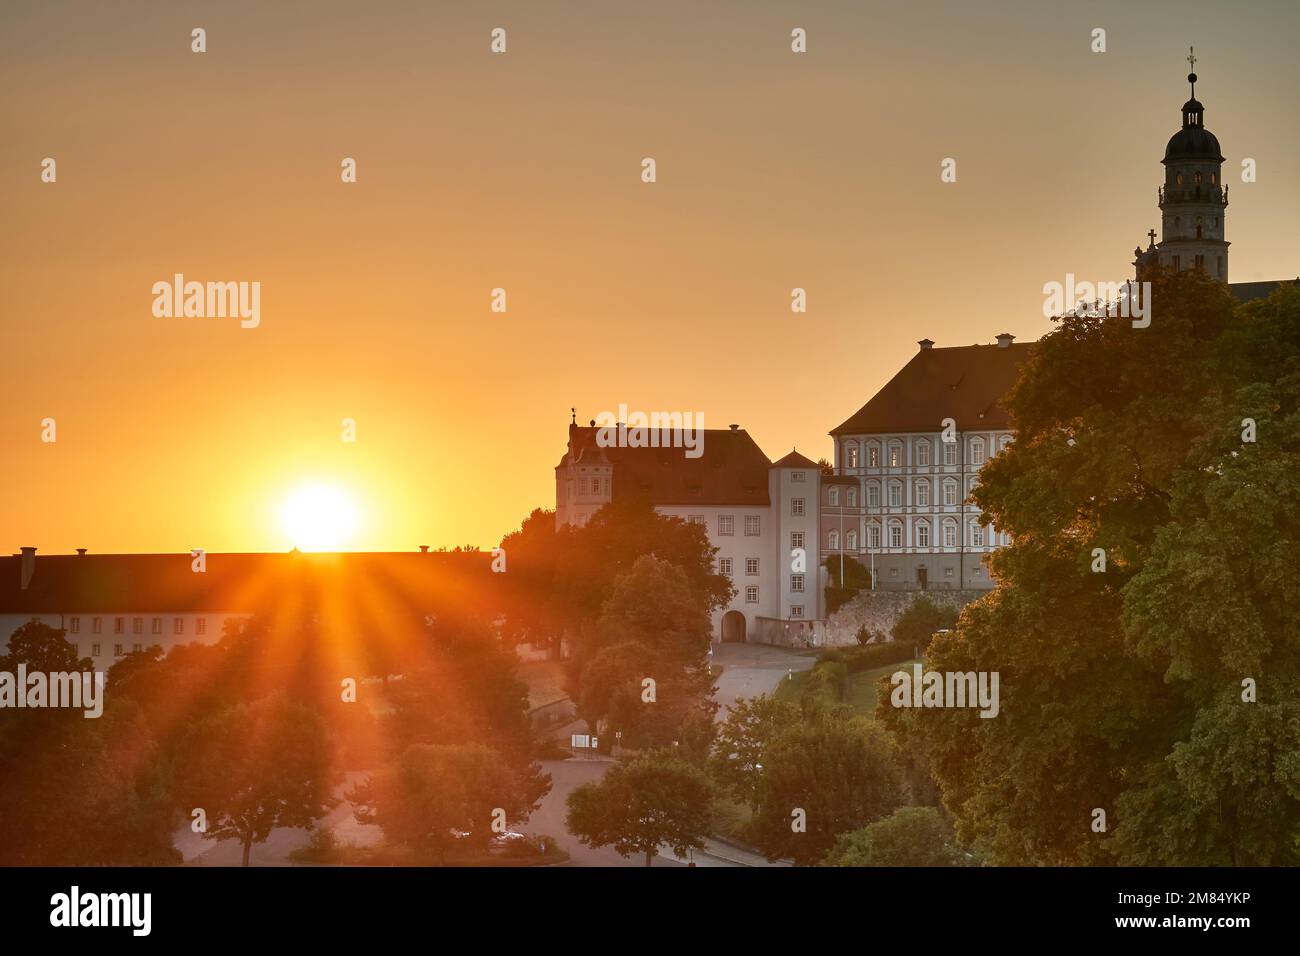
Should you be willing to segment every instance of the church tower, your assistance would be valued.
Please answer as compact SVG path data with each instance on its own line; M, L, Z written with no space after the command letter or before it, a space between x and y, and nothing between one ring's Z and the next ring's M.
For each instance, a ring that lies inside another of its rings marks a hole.
M1218 140L1204 125L1204 107L1195 97L1196 73L1188 74L1192 95L1182 108L1182 128L1169 139L1162 163L1165 167L1165 181L1158 191L1158 204L1161 211L1161 242L1155 245L1153 230L1150 234L1151 244L1145 252L1138 250L1135 262L1139 277L1146 266L1153 262L1174 270L1201 269L1213 278L1228 282L1228 243L1224 238L1228 189L1222 185L1222 156ZM1194 67L1196 59L1190 51L1188 61Z

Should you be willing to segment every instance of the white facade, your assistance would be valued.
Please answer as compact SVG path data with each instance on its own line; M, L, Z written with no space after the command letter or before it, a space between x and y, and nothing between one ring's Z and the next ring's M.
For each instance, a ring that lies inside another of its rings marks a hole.
M836 443L836 478L823 483L821 545L827 554L848 554L875 571L877 588L928 588L951 589L986 588L993 586L982 558L1010 541L1004 533L979 523L980 509L968 500L984 464L1014 440L1009 429L954 431L946 441L943 431L870 434L840 436Z
M106 670L125 654L159 645L165 653L175 646L190 643L215 644L223 635L226 622L248 619L249 613L205 612L189 613L152 611L129 613L57 613L0 615L0 647L7 647L10 636L20 627L33 620L64 631L66 640L76 646L79 657L89 657Z

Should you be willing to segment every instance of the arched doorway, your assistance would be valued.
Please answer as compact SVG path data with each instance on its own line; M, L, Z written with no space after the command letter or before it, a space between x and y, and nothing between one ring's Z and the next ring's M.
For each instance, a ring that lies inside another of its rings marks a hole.
M746 641L746 619L742 612L735 610L730 610L723 615L721 623L722 631L722 643L736 642L742 643Z

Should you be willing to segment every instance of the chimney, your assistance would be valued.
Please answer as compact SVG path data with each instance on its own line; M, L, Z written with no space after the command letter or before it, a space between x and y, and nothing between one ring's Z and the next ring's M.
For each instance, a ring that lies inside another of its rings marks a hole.
M79 548L76 549L78 556L85 556L87 552L87 548Z
M1013 334L1007 333L1002 333L996 336L997 342L997 346L1000 348L1009 348L1015 337Z
M734 423L729 426L731 431L734 432L738 431L740 425Z
M918 341L921 350L928 350L932 348L934 344L934 341L927 338Z
M430 550L428 545L420 545L419 549L421 553L426 553Z
M33 576L35 568L35 558L37 547L21 547L21 579L20 590L26 590Z

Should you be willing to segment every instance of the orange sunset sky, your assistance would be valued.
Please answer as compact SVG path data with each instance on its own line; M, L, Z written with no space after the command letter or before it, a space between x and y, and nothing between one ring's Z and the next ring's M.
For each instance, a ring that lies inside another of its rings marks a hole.
M1127 279L1133 249L1158 222L1159 161L1187 94L1187 46L1196 45L1199 99L1226 155L1233 282L1300 274L1299 7L1297 3L1096 3L1070 11L1049 3L507 2L478 3L170 2L5 2L0 25L0 551L284 550L293 543L276 516L291 489L316 481L346 490L359 512L347 549L386 550L471 543L490 548L537 506L550 507L572 405L582 421L618 407L702 412L710 428L740 422L769 454L830 455L828 431L850 415L930 337L942 346L1042 336L1045 281ZM151 286L180 272L189 279L261 282L261 327L241 330L237 319L153 317ZM508 53L489 53L489 31L507 29ZM808 54L790 53L791 28L807 29ZM488 311L492 288L507 289L508 313ZM358 183L340 183L342 158L358 160ZM808 313L791 314L790 290L807 289ZM641 158L656 158L658 183L640 182ZM1240 183L1241 158L1257 160L1258 182ZM1089 52L1092 28L1107 29L1107 53ZM207 53L190 52L190 30L207 29ZM944 157L957 159L958 182L939 181ZM40 182L43 158L57 159L57 183ZM41 442L41 419L57 420L57 443ZM357 420L357 442L340 441L341 419Z

